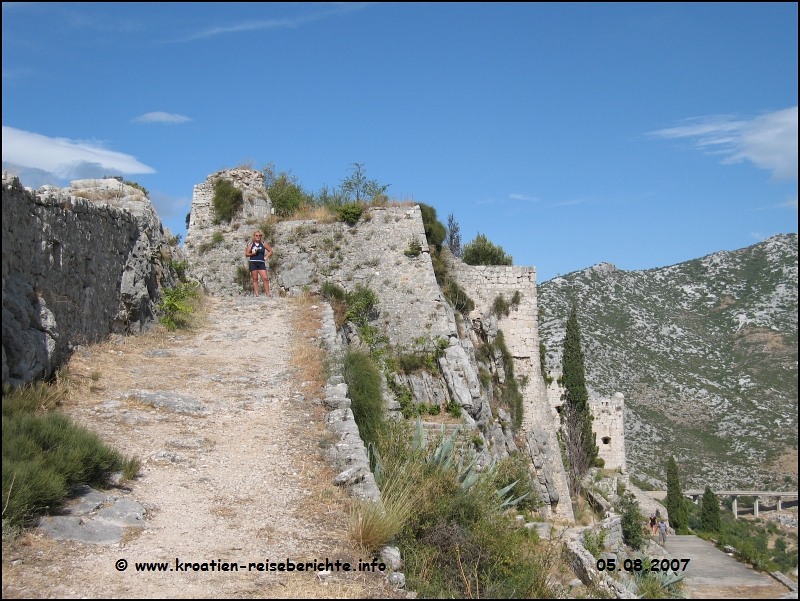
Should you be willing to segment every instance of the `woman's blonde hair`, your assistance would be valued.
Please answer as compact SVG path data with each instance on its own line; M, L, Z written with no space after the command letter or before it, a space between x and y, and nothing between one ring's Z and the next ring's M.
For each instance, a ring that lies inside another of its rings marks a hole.
M252 237L254 237L258 234L262 235L263 238L263 232L261 230L257 230L253 232Z

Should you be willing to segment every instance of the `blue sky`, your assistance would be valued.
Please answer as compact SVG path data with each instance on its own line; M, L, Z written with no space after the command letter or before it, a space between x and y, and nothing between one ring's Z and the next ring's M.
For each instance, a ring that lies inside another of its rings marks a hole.
M626 270L660 267L721 250L741 248L776 233L797 232L798 4L491 5L425 4L3 4L3 168L17 170L26 186L119 172L147 187L166 226L182 234L193 186L213 172L251 158L257 167L273 160L278 169L290 169L309 190L339 184L352 162L365 163L368 177L390 184L389 194L434 205L442 222L453 212L466 243L480 231L515 257L515 264L538 266L539 282L607 260Z

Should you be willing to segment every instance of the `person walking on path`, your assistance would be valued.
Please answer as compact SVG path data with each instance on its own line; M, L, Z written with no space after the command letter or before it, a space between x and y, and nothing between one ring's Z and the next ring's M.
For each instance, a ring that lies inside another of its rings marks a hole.
M657 521L655 513L651 513L651 515L649 519L649 523L651 534L651 536L655 537L656 536L657 528Z
M263 242L263 234L259 229L252 234L252 242L248 244L245 254L249 259L249 269L252 277L254 293L255 297L259 296L259 286L258 279L260 274L264 287L265 295L270 298L269 281L266 262L273 254L273 249L265 242Z
M664 546L666 542L667 530L667 522L663 519L658 523L659 537L659 544Z

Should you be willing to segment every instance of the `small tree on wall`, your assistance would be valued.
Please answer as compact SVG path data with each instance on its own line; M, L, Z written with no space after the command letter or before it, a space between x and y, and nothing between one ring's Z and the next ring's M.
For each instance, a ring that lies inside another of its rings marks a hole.
M375 180L368 180L366 176L366 170L363 163L352 163L351 174L350 176L341 181L341 190L344 195L358 203L368 200L375 201L386 197L386 191L390 185L381 185Z
M452 213L448 216L446 244L453 255L457 257L462 257L461 239L460 228Z
M562 419L565 430L570 472L571 487L574 494L579 493L579 481L594 464L598 454L595 436L591 426L592 418L588 401L588 392L585 380L585 358L581 345L580 329L577 318L577 309L574 303L566 325L566 334L564 343L562 383L565 389Z

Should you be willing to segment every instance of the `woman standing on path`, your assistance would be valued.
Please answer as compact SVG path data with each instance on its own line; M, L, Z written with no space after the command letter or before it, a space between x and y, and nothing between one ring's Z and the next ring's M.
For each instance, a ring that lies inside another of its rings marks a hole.
M248 244L245 254L249 259L249 267L253 282L253 287L255 296L259 296L259 289L258 278L260 274L263 283L266 297L270 297L269 281L267 271L266 262L273 253L273 249L263 241L263 234L259 229L253 233L252 242Z

